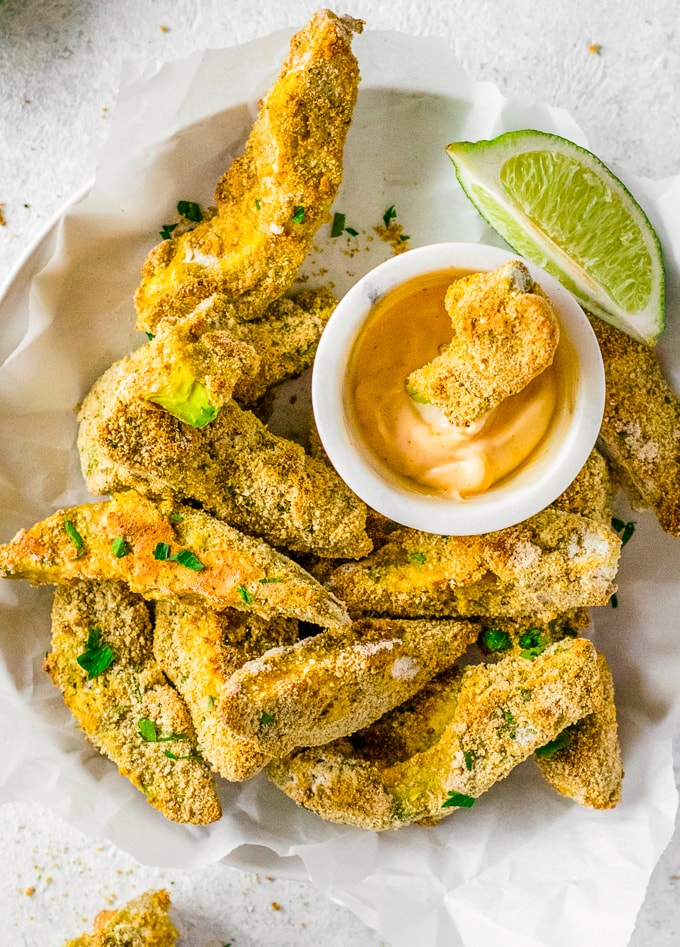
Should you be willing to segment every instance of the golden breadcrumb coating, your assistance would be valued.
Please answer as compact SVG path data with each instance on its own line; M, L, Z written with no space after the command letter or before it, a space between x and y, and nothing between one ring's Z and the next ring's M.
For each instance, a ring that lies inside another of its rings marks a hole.
M52 652L45 658L44 667L64 695L65 703L93 745L117 765L120 773L142 791L151 805L172 821L206 825L221 818L221 809L212 774L199 753L192 721L184 701L168 683L153 655L151 625L145 601L131 593L121 582L84 583L56 590L52 616ZM111 662L95 676L91 675L95 669L84 669L78 661L96 649L111 649ZM140 730L140 721L146 721L147 730Z
M294 747L320 745L363 728L417 692L430 679L452 664L476 639L480 627L471 622L415 620L361 619L345 630L324 632L290 646L276 648L249 662L235 672L222 691L218 709L225 723L244 737L255 741L263 752L275 757L286 756Z
M252 412L240 408L233 400L224 405L213 422L200 429L191 427L158 406L140 399L127 403L117 402L97 431L102 454L116 466L116 479L143 493L197 501L211 514L249 533L257 534L272 544L299 552L312 552L325 557L359 558L373 547L365 531L366 507L330 467L308 456L298 443L273 435Z
M508 397L521 391L534 378L551 364L559 339L559 324L551 302L534 281L523 263L512 260L493 272L473 274L454 281L447 291L445 304L453 325L453 340L433 361L411 373L407 380L408 389L418 400L433 404L441 410L452 424L463 427L477 421Z
M298 750L286 759L271 761L267 770L270 777L288 796L326 819L379 831L426 819L438 819L482 794L540 747L555 739L563 729L595 710L602 703L603 693L596 651L588 639L576 638L556 643L534 659L510 656L492 665L472 665L454 674L445 672L404 706L393 711L394 729L390 715L358 734L321 747ZM387 731L384 747L379 738Z
M605 367L606 393L605 409L600 434L600 446L631 495L631 501L634 505L653 509L663 529L680 537L680 400L664 377L661 365L652 349L596 318L591 318L591 324L599 342Z
M609 809L615 807L621 799L623 771L619 741L613 679L605 658L599 654L600 673L604 686L604 699L601 707L571 726L565 733L568 741L565 747L548 754L535 755L535 759L542 774L551 786L561 794L585 806L597 809Z
M175 947L179 933L167 914L171 904L168 892L162 889L155 891L151 890L128 902L119 909L102 911L95 917L93 934L85 934L74 940L67 941L64 947Z
M214 296L203 302L181 322L167 326L151 341L115 363L95 382L80 407L78 441L82 470L89 490L97 496L120 490L127 485L125 471L108 458L99 443L98 430L118 404L150 397L161 392L171 399L173 389L193 378L205 387L208 401L215 409L225 403L233 392L239 403L250 404L258 399L273 385L300 374L311 366L321 333L336 303L329 290L305 290L291 299L276 300L260 319L245 323L239 320L239 308L221 296Z
M130 490L107 501L61 510L27 530L21 530L10 543L0 547L0 576L25 579L34 584L72 584L80 580L120 580L148 600L174 596L208 604L218 610L233 607L268 618L276 615L300 618L325 627L336 627L350 622L342 604L299 566L280 553L200 511L166 501L156 504ZM122 542L124 555L118 555L111 544Z
M570 485L551 505L560 510L577 514L610 525L612 516L612 502L614 490L606 459L594 448L582 469Z
M143 278L136 295L139 329L155 333L162 318L177 319L190 312L199 301L217 292L242 300L254 317L289 288L319 226L325 222L341 182L343 146L357 96L359 70L351 48L352 33L361 31L361 21L320 9L291 40L290 51L273 86L265 96L242 155L236 159L217 185L215 196L218 214L177 238L164 241L150 253L142 271Z
M330 576L326 585L344 601L352 614L368 611L400 617L445 616L485 616L548 621L569 609L606 604L613 593L621 540L604 523L549 507L527 520L507 529L474 536L441 536L404 528L395 531L384 545L360 562L340 565Z
M192 717L203 756L221 776L231 781L240 781L253 777L269 759L250 741L241 737L223 723L217 709L218 699L231 675L243 665L273 647L290 644L297 639L297 622L290 619L275 619L271 622L233 610L215 612L203 606L184 603L176 599L164 599L155 604L154 652L161 667L186 702Z

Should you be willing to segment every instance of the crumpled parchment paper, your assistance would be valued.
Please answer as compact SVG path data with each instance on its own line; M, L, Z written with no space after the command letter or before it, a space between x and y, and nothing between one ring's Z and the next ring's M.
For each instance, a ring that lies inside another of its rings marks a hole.
M220 861L306 878L379 930L394 947L489 947L625 946L652 870L672 832L677 802L671 759L671 728L678 715L680 542L662 533L651 514L631 514L622 502L620 515L637 520L637 532L622 553L618 609L598 609L591 632L614 672L626 774L622 804L610 813L585 810L553 794L530 760L475 803L433 828L413 827L379 835L323 822L279 793L262 775L244 785L222 785L225 818L210 828L181 827L166 821L84 739L40 665L49 645L50 589L0 582L0 800L39 800L83 831L108 838L143 862L189 868ZM132 298L142 261L163 224L175 221L178 198L210 204L216 180L245 141L259 98L271 83L286 52L288 33L158 67L130 65L90 194L66 212L21 269L0 307L4 327L0 373L0 509L3 541L62 506L88 500L76 457L74 408L105 367L145 339L135 332ZM369 31L354 41L364 80L348 143L344 184L335 205L360 236L331 239L325 226L304 271L310 281L333 283L338 294L393 251L372 231L392 203L412 247L437 240L479 240L501 245L461 193L443 147L451 140L488 138L510 128L535 127L586 143L568 114L545 106L507 101L493 85L471 82L442 41ZM655 224L664 245L669 275L668 331L659 348L680 389L680 337L677 284L680 249L680 179L653 182L629 177L619 170ZM283 411L278 423L296 427Z

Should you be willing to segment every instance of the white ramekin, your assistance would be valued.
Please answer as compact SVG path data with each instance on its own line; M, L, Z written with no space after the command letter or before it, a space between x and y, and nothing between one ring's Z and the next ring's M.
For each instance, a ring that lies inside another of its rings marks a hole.
M577 302L558 281L529 261L523 260L536 281L551 300L559 317L562 340L566 337L576 355L577 374L568 421L554 427L526 465L484 493L461 501L421 493L392 478L364 443L353 421L347 397L347 371L352 349L377 300L413 278L451 268L472 271L494 270L509 260L520 259L516 254L484 244L444 243L417 248L394 257L376 267L354 285L337 306L323 333L315 361L312 384L312 395L315 420L324 448L340 476L369 506L398 523L429 532L447 535L471 535L505 528L523 520L547 506L566 489L583 466L597 439L603 414L605 395L604 371L599 346L587 318Z

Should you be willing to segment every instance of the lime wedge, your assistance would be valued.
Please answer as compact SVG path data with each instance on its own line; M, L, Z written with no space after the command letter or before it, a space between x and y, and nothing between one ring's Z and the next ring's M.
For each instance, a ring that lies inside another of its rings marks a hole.
M664 276L660 242L646 215L620 180L594 154L566 139L536 130L511 131L489 141L451 143L447 148L461 186L478 211L517 253L529 259L557 278L591 312L645 344L654 345L664 327Z

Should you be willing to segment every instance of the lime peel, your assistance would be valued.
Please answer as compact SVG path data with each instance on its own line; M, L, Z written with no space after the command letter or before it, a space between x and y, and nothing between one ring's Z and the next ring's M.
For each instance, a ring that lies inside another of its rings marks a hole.
M554 275L589 311L647 345L655 343L664 327L664 270L659 239L645 213L622 182L594 154L562 137L530 129L506 133L488 141L454 142L446 148L464 192L488 224L499 233L514 250Z

